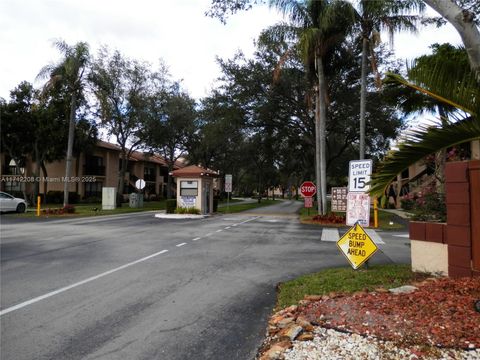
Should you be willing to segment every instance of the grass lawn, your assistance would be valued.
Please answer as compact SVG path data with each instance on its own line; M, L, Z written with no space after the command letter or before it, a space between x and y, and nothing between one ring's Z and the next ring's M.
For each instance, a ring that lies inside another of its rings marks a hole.
M241 202L244 200L240 199L232 198L229 200L229 204ZM222 199L224 200L218 202L219 206L227 206L227 199Z
M162 201L154 201L144 202L143 208L130 208L128 203L123 203L122 206L113 210L101 210L102 206L101 203L79 204L72 205L75 207L75 214L53 215L48 215L48 217L57 217L88 216L108 215L128 213L155 210L164 210L166 201ZM14 216L23 217L36 217L36 208L30 207L26 213L22 214L17 214ZM48 209L62 208L64 204L48 204L41 206L41 209ZM40 218L47 215L41 214Z
M405 229L405 226L396 222L395 216L391 213L378 209L378 217L379 229L386 230L398 230ZM312 208L311 207L309 216L306 208L301 208L300 213L300 221L303 223L313 224L317 224L321 226L325 226L340 227L346 226L345 223L341 224L334 224L328 225L315 223L312 219L316 214L316 209ZM373 209L371 209L370 219L373 223L373 218L374 214ZM345 213L334 213L337 215L345 215Z
M280 284L278 288L277 301L276 309L278 310L297 303L307 295L325 295L331 292L345 292L350 293L366 289L371 290L381 287L388 289L404 285L427 278L429 275L421 273L412 273L410 265L371 265L367 271L364 267L356 271L351 268L340 268L328 269L320 272L302 276L294 280Z
M256 208L262 207L275 204L279 202L279 200L262 200L261 203L256 202L243 204L234 204L229 206L228 213L235 213L253 209ZM227 213L227 208L226 206L222 206L217 209L218 214L219 213Z

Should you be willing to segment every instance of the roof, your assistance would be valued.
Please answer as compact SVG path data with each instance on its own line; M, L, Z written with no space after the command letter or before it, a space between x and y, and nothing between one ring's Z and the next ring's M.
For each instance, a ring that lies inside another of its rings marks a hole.
M212 170L208 169L195 165L192 165L173 171L172 175L175 177L218 177L219 175L218 173Z
M167 167L168 165L164 157L158 154L152 153L148 153L137 151L135 151L130 154L129 161L143 161L158 164L162 166ZM103 141L98 139L96 146L110 150L121 151L121 147L119 145ZM177 160L174 165L174 169L178 169L184 167L184 162Z
M96 145L99 147L108 149L112 150L121 151L121 149L118 145L111 143L106 142L101 140L97 140L97 141Z

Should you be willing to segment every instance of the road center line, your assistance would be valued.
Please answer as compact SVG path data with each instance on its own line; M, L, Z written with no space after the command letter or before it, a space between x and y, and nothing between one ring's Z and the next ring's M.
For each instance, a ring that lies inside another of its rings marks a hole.
M179 244L178 244L175 246L180 247L186 245L186 243L184 242Z
M212 235L212 233L209 233L204 236L207 237L208 237Z
M231 228L230 226L226 227L225 226L225 230L227 230Z
M201 239L201 237L197 237L197 238L192 239L192 241L196 241Z
M218 232L216 233L224 231L220 229L215 231Z
M259 217L253 217L255 218L251 218L239 223L238 225L246 223L257 219Z
M29 300L18 304L0 311L0 316L2 316L13 311L17 310L45 299L64 292L79 286L90 282L124 269L157 256L168 252L168 250L163 250L121 266L99 274L62 288L56 290Z

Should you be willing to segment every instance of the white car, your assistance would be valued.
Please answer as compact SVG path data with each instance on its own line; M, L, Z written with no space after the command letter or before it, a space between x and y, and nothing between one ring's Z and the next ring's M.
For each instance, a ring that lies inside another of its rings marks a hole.
M0 192L0 211L3 212L11 211L15 211L19 213L22 213L26 211L27 205L26 201L24 199L13 197L13 196L9 194L4 192Z

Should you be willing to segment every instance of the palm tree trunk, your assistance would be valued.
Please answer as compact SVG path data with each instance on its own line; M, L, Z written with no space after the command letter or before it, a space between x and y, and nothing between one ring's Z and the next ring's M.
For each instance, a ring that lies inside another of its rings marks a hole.
M320 187L321 181L321 173L320 168L321 168L320 145L320 94L321 93L317 92L316 100L315 115L315 168L317 191L317 200L318 214L321 215L322 213L322 206L321 185Z
M69 193L69 181L71 176L73 147L75 126L75 122L76 104L77 96L75 91L73 91L71 100L70 109L70 115L69 126L68 139L66 161L66 165L64 187L64 199L63 203L64 207L69 203L68 197Z
M46 197L48 190L48 180L47 182L48 175L45 164L45 161L41 161L41 168L43 173L44 181L43 189L44 199L43 201L45 205L46 204L46 200L47 196Z
M368 39L364 37L362 43L362 52L361 75L361 81L360 104L360 134L359 155L359 159L365 159L365 130L366 126L365 122L366 100L366 91L367 65L368 59L367 55L368 49Z
M319 137L320 159L320 186L319 186L321 194L321 205L322 215L325 215L327 210L326 191L327 188L326 183L326 123L327 119L326 114L326 94L327 90L326 81L323 68L323 63L321 57L317 56L317 71L319 88L318 86L319 110Z

